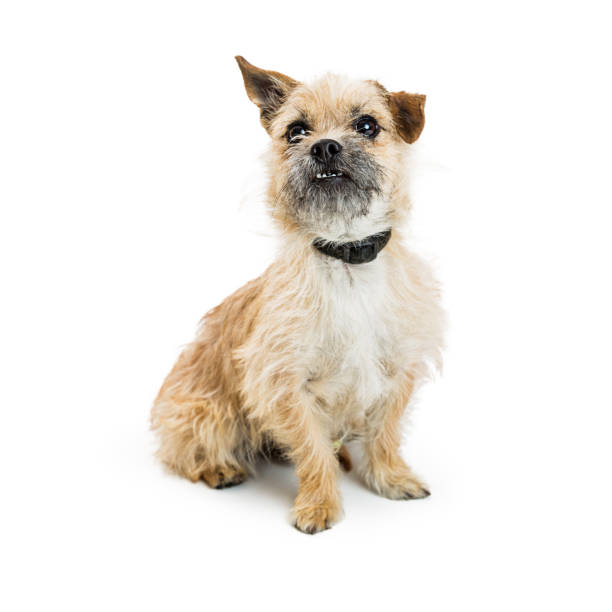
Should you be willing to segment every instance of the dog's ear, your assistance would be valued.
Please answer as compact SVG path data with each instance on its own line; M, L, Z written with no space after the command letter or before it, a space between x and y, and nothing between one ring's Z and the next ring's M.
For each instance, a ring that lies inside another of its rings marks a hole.
M283 74L258 68L249 63L241 56L235 56L242 74L247 94L250 100L259 107L262 125L268 130L270 119L286 99L291 90L298 85L297 81Z
M425 121L424 108L426 96L418 94L411 94L401 91L402 92L391 93L389 99L389 103L396 128L402 139L408 143L412 143L416 141L423 130Z

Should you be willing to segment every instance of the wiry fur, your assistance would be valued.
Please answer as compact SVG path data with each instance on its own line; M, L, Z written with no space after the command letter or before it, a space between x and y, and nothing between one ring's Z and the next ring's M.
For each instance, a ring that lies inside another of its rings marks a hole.
M421 130L418 113L410 115L411 125L405 125L406 98L395 98L375 82L351 82L331 75L308 87L278 73L267 73L239 59L249 96L260 107L262 122L271 135L268 200L271 213L282 231L281 255L260 277L241 288L203 318L194 341L185 349L161 388L152 410L152 425L160 440L159 456L171 469L195 481L201 478L215 488L239 483L252 471L258 454L271 448L282 450L295 465L300 485L293 512L297 528L312 533L328 527L342 512L337 480L339 461L350 466L350 458L340 441L359 438L364 444L364 480L380 494L397 500L429 495L399 455L401 417L414 390L440 362L443 320L437 286L427 265L402 244L399 226L409 206L403 166L409 135ZM313 182L309 148L319 138L336 138L347 153L337 161L354 180L338 190L320 190ZM391 227L392 235L387 247L369 264L349 265L318 252L311 244L315 237L338 242L359 239ZM365 112L377 118L383 129L377 138L368 142L352 129L352 117ZM296 144L288 145L283 131L298 117L306 118L313 132ZM423 109L417 98L407 104Z

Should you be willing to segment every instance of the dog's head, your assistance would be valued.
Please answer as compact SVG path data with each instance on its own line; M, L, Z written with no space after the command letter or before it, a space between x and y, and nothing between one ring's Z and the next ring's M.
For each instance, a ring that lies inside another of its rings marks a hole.
M308 86L280 73L257 68L238 55L238 62L249 98L259 107L261 122L273 140L268 158L270 175L269 198L274 217L286 226L292 226L334 241L346 236L356 239L391 226L394 216L405 197L402 181L402 166L407 144L415 141L423 130L425 96L403 92L391 93L375 81L351 81L331 74Z

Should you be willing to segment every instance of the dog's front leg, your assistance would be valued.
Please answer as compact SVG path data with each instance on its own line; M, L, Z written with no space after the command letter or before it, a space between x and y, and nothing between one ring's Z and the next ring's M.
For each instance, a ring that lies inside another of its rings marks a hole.
M283 409L278 411L273 436L289 450L289 455L296 468L299 486L292 513L295 527L303 532L312 534L329 528L341 513L341 500L337 482L339 470L339 465L329 433L324 426L323 419L308 396L288 402Z
M372 412L369 419L368 430L364 443L365 462L364 467L364 477L368 485L382 496L392 499L410 499L427 497L430 493L426 487L422 484L402 458L400 453L401 435L401 418L412 393L414 386L412 377L408 375L402 382L397 393L383 401Z

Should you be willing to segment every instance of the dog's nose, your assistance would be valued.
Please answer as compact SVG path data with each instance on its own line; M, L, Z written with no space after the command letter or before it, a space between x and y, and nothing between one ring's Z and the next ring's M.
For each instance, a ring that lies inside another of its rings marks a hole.
M323 139L316 142L311 149L311 155L320 162L325 164L327 163L342 150L342 146L337 141L329 139Z

